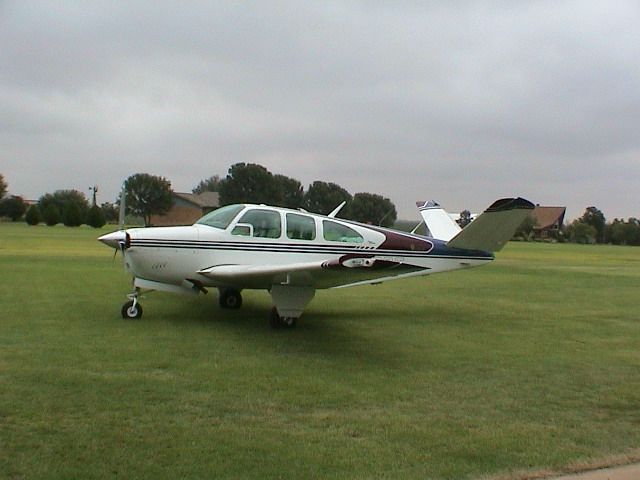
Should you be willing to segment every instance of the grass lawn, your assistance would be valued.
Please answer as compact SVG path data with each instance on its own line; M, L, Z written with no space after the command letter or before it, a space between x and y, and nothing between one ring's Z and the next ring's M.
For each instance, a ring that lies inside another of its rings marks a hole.
M215 293L199 298L155 293L142 300L146 315L139 321L122 321L119 311L131 286L119 259L94 239L103 232L91 229L0 224L0 478L425 478L429 479L526 478L529 472L565 469L577 463L624 454L640 458L640 325L639 312L640 248L512 243L488 267L358 288L318 292L294 331L273 331L268 326L269 296L263 292L244 292L244 307L238 311L219 311Z

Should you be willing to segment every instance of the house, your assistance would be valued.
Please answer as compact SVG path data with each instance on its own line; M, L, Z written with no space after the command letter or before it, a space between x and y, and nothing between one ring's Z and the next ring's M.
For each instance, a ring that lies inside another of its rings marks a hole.
M541 206L537 205L532 213L532 217L535 221L535 225L533 231L536 239L542 239L557 238L559 233L562 228L566 211L566 207L561 207Z
M165 226L190 225L194 223L205 214L219 207L219 196L217 192L206 192L199 194L173 192L173 205L169 211L163 215L151 215L150 224L154 226Z

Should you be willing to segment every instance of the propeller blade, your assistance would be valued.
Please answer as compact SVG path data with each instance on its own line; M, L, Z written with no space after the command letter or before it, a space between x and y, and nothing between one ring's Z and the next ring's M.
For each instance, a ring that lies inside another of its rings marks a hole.
M123 184L120 196L120 203L119 216L118 225L122 228L123 228L125 221L126 205L126 194L125 185Z

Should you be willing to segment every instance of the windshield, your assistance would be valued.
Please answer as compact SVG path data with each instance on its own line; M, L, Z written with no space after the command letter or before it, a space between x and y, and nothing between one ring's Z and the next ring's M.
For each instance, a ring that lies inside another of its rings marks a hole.
M206 225L212 227L220 229L226 229L233 220L245 207L244 205L230 205L218 209L211 212L199 219L196 224Z

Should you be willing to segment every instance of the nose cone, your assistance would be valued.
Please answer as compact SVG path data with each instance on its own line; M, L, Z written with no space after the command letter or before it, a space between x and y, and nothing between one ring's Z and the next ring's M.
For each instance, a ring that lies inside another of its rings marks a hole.
M120 244L126 242L126 235L125 231L117 231L102 236L98 238L98 240L108 246L116 249L120 248Z

